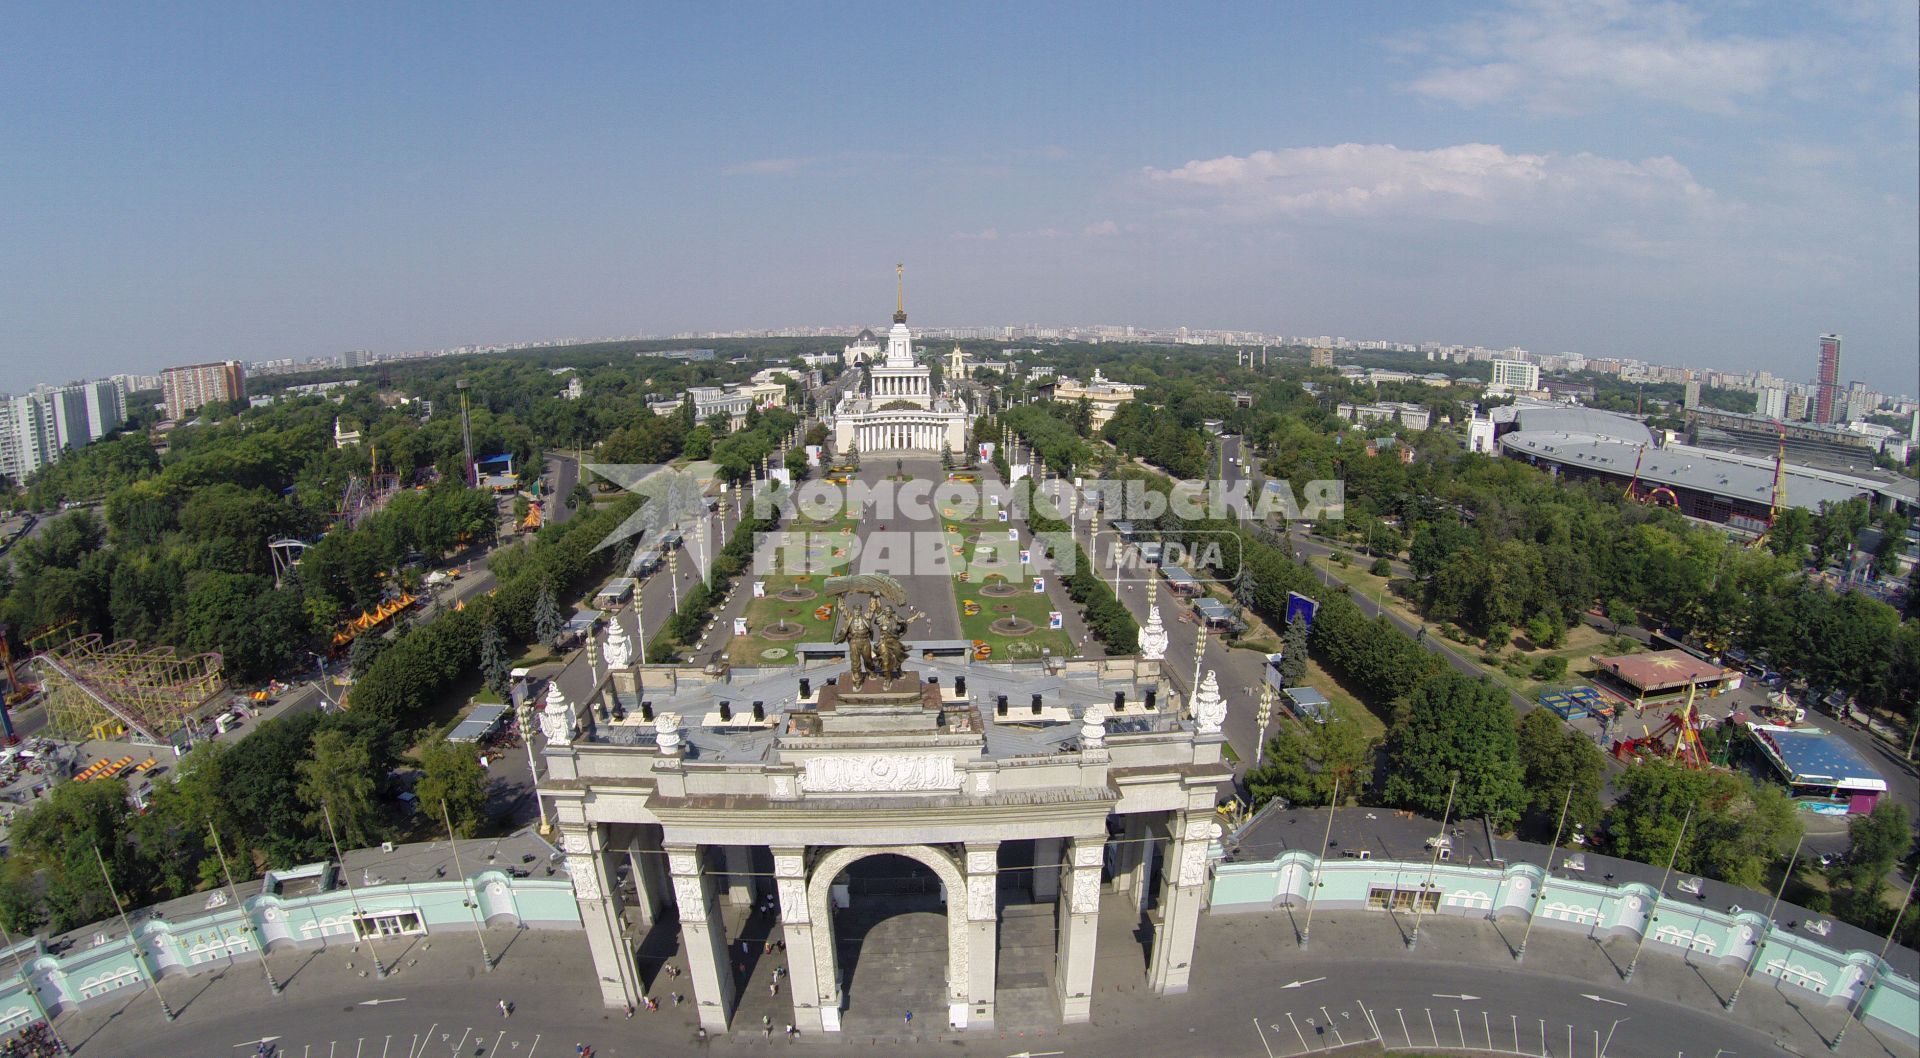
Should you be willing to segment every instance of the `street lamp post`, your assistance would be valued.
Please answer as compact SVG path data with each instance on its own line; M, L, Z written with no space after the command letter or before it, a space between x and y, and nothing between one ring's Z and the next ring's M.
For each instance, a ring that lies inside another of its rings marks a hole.
M1533 894L1533 903L1520 944L1514 955L1516 961L1523 961L1532 927L1540 911L1547 883L1551 880L1552 860L1554 852L1558 850L1558 842L1563 830L1574 786L1570 784L1565 798L1553 841L1549 847L1542 879Z
M1308 945L1312 919L1317 899L1318 891L1322 884L1321 877L1324 862L1330 843L1330 836L1339 797L1340 777L1337 773L1329 806L1327 824L1318 858L1316 859L1312 876L1309 882L1309 902L1306 918L1298 936L1299 945L1304 950Z
M484 925L479 913L477 889L465 872L461 863L457 837L451 825L450 810L445 798L441 798L443 821L446 825L457 872L466 891L466 902L473 920L483 959L483 969L488 972L492 971L495 965L488 949L484 935Z
M1878 981L1886 961L1886 956L1914 895L1916 884L1920 884L1920 872L1917 872L1893 920L1882 948L1875 962L1873 972L1863 986L1858 1000L1849 1005L1847 1018L1829 1045L1829 1051L1837 1051L1847 1032Z
M147 964L144 946L132 929L123 905L112 882L97 844L92 845L104 881L122 924L133 955L135 964L155 994L165 1019L170 1022L176 1019L177 1015L167 1002L158 982L158 976Z
M312 651L308 651L309 656L315 659L319 677L316 686L323 699L331 707L337 709L339 704L327 693L326 686L328 680L324 656Z
M1791 878L1798 854L1804 842L1804 831L1793 851L1766 914L1768 935L1770 935L1775 912L1784 892L1785 887ZM1741 991L1759 961L1767 936L1760 936L1755 939L1755 950L1744 971L1740 980L1724 1004L1725 1010L1732 1010L1739 997Z
M549 825L544 809L544 801L540 794L538 786L538 770L534 747L534 734L536 723L535 712L530 703L522 701L518 706L517 714L528 759L530 782L540 820L540 833L548 833Z
M1277 696L1271 684L1267 682L1264 675L1258 698L1257 729L1255 752L1255 766L1258 767L1263 757L1265 731L1270 721Z
M354 916L355 932L367 927L367 923L342 852L330 813L330 806L323 801L323 814L340 869L342 879L348 890ZM378 953L375 941L379 927L373 926L366 936L377 980L387 977L387 971Z
M1637 963L1647 940L1653 930L1660 904L1685 834L1690 822L1693 809L1690 805L1683 820L1683 825L1677 836L1664 872L1661 885L1648 912L1647 920L1643 927L1634 955L1621 975L1623 980L1630 980L1637 968Z
M259 955L263 970L271 992L275 995L281 994L283 987L274 977L267 959L266 942L255 927L250 914L246 909L240 898L217 833L209 819L208 829L226 880L231 901L240 912L247 931Z
M1195 671L1189 694L1190 699L1196 695L1200 687L1207 637L1207 626L1203 619L1198 621L1198 631L1196 637L1195 660Z
M1415 898L1414 905L1415 914L1412 929L1406 946L1411 950L1417 947L1425 894L1431 889L1441 850L1447 840L1446 835L1458 780L1457 772L1450 783L1448 799L1440 830L1433 849L1427 876Z

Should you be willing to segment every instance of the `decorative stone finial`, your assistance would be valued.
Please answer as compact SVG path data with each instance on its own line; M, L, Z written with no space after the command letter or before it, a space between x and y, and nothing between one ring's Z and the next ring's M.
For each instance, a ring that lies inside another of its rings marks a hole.
M1142 653L1142 657L1147 660L1163 660L1170 636L1162 622L1158 605L1152 605L1146 624L1139 633L1138 640Z
M595 676L596 682L600 671L600 648L597 636L590 631L584 643L584 657L588 670Z
M616 618L611 623L605 646L605 660L609 669L624 669L631 664L633 656L633 647L631 638L626 631L623 624Z
M1083 714L1080 735L1083 749L1101 748L1104 744L1105 726L1110 711L1107 705L1098 703L1087 706Z
M1192 713L1201 734L1218 734L1221 730L1227 713L1226 704L1221 696L1215 672L1209 669L1192 701Z
M677 756L681 753L683 741L679 730L682 716L674 712L661 712L656 715L654 726L655 730L655 742L660 754L668 756Z
M540 722L542 731L549 745L569 745L572 741L574 726L573 707L561 690L557 679L550 682L544 698Z

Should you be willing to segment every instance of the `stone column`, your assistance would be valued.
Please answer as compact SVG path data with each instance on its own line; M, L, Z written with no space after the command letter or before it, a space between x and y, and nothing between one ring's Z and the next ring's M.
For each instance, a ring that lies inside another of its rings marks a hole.
M734 982L728 955L724 924L714 906L713 880L701 868L700 848L696 845L672 844L667 850L699 1023L710 1032L725 1032L734 1003Z
M752 875L751 853L749 847L738 845L727 845L722 847L726 871L726 883L729 905L736 907L750 907L754 902L754 887Z
M1126 895L1131 899L1135 899L1134 889L1137 883L1138 872L1143 861L1144 834L1140 814L1121 816L1121 829L1116 843L1108 850L1111 875L1106 887L1107 891Z
M1061 849L1061 838L1038 838L1034 842L1034 867L1031 887L1035 903L1053 900L1059 893Z
M662 876L664 861L656 842L650 840L644 828L637 828L627 847L630 876L633 880L635 889L635 905L641 924L650 925L658 920L662 907L666 883Z
M560 837L605 1005L618 1006L637 1002L642 993L636 966L621 917L620 903L606 868L604 838L600 826L588 824L564 829Z
M1159 906L1156 913L1149 973L1149 987L1158 994L1178 994L1187 991L1199 917L1202 909L1206 876L1206 856L1211 824L1204 815L1181 813L1172 817Z
M967 843L965 854L967 928L968 932L967 1005L953 1021L961 1028L990 1028L994 1025L997 972L997 878L998 842Z
M1056 992L1060 999L1062 1020L1066 1025L1090 1021L1091 998L1098 924L1100 870L1104 855L1104 834L1073 837L1070 847L1070 864L1060 896L1056 982Z
M805 847L774 847L772 851L776 886L786 952L786 964L789 976L788 989L794 1005L794 1023L801 1032L829 1031L822 1019L822 1005L832 998L823 994L814 949L814 929L806 893Z
M1152 831L1143 824L1138 828L1138 836L1142 839L1138 846L1138 859L1130 885L1130 896L1136 908L1146 910L1151 903L1151 885L1153 868L1160 849L1158 841L1148 840Z

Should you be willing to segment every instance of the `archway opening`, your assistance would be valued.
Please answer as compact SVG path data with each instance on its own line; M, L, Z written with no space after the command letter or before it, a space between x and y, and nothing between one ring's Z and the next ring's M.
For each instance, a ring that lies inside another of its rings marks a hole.
M894 853L866 857L850 864L833 879L831 895L835 952L843 998L845 1032L899 1029L908 1011L931 1026L944 1026L948 1011L949 926L946 889L930 866Z

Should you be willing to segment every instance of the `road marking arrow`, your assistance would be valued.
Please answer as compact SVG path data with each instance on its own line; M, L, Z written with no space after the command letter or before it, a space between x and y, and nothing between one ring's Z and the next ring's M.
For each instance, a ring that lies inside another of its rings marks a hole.
M232 1045L236 1049L250 1047L257 1047L262 1044L271 1043L283 1037L277 1036L264 1036L256 1040L252 1040L239 1044Z
M1463 1001L1470 1001L1479 999L1480 997L1469 994L1432 994L1434 998L1442 998L1453 999Z
M405 997L396 997L394 998L379 998L361 1001L356 1005L378 1005L406 1001Z
M1624 1002L1612 1000L1598 995L1582 993L1581 996L1593 1001L1612 1005L1623 1006L1627 1006Z
M1296 980L1282 986L1283 989L1293 989L1327 980L1325 976L1315 978L1306 980Z
M1048 1058L1048 1056L1053 1056L1064 1055L1064 1051L1036 1052L1024 1051L1013 1055L1008 1056L1008 1058Z

